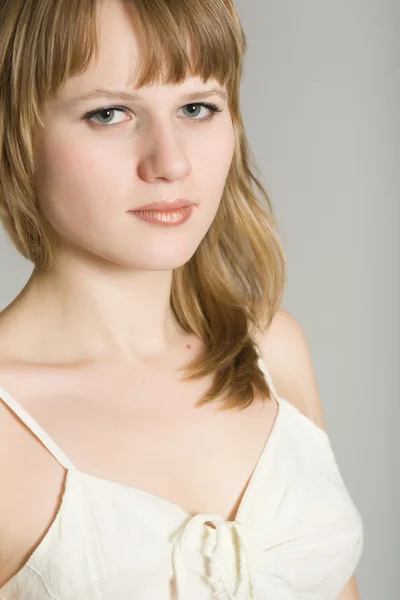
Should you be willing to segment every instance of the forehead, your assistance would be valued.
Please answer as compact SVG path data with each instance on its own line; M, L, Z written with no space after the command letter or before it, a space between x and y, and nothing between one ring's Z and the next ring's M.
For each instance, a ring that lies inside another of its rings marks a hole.
M99 52L97 60L93 60L85 72L69 79L59 94L65 99L84 94L101 87L111 89L128 89L133 91L134 75L139 59L140 49L138 39L138 33L135 27L136 18L131 4L125 2L108 0L99 6L98 17ZM183 93L215 87L221 87L213 77L206 84L199 75L188 75L182 83L170 85L154 85L141 89L141 96L146 97L146 93L157 90L158 94L162 93L169 94Z
M133 14L127 3L107 1L98 5L98 32L99 52L98 57L94 58L85 72L69 79L59 95L66 95L80 93L100 85L107 87L112 86L116 81L126 85L130 84L138 60L139 50L137 34L135 30Z

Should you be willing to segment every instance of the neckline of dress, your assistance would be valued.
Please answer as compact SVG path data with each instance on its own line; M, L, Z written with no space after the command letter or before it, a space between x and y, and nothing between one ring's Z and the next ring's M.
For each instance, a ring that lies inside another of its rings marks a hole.
M244 491L237 510L234 519L226 519L215 512L215 516L223 520L227 523L233 523L239 521L249 501L250 493L256 481L261 474L263 466L271 452L279 436L281 429L283 413L284 399L274 395L278 407L274 422L261 452ZM65 489L69 486L71 476L77 475L79 477L95 481L102 485L115 486L121 489L125 489L129 493L147 498L154 502L162 504L179 513L187 518L192 518L197 517L202 514L210 514L208 513L193 513L187 510L183 507L163 497L132 485L90 474L75 466L67 469ZM62 502L59 509L61 511Z

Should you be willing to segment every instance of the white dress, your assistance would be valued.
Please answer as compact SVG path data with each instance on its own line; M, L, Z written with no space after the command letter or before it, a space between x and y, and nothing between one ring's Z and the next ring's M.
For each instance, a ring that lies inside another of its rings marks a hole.
M46 535L21 569L0 590L0 600L216 600L335 600L355 571L363 550L363 521L344 484L327 434L288 401L279 397L260 354L259 364L280 407L272 430L242 499L235 521L227 521L216 514L203 513L193 516L179 506L143 490L94 476L79 470L40 426L4 388L0 387L0 397L33 432L67 471L66 483L60 508Z

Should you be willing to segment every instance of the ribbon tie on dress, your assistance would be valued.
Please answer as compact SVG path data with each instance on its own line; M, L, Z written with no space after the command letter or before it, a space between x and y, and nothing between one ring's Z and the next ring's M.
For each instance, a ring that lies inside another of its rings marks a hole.
M177 599L182 600L187 588L187 570L185 566L185 553L194 547L198 549L202 531L204 532L205 523L210 522L214 524L216 529L211 529L210 535L216 536L216 541L212 551L209 564L212 575L206 578L213 586L215 591L213 595L218 598L224 592L229 600L250 600L254 598L250 574L249 550L243 528L243 524L239 521L225 521L222 517L211 514L202 513L191 518L175 540L172 553ZM239 572L237 576L237 584L234 593L232 589L235 583L228 577L226 559L224 548L226 549L226 535L230 536L229 543L233 551L235 547L232 537L233 529L237 535L239 554ZM220 600L225 600L224 595Z

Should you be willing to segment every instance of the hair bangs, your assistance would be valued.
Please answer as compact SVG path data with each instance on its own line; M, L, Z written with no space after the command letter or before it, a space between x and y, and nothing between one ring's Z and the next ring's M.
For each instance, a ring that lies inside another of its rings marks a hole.
M45 102L63 86L69 78L84 73L88 67L99 46L97 25L96 0L69 0L68 3L51 0L43 0L39 3L28 2L19 7L19 13L16 17L12 40L10 39L8 63L10 71L9 104L17 109L22 125L42 123L41 112ZM26 48L30 49L29 61L26 58Z
M224 0L131 0L122 0L132 18L140 51L137 66L131 82L136 89L153 85L174 85L182 83L187 77L197 76L205 82L213 78L227 88L232 97L242 74L243 56L246 46L244 33L235 13L230 10ZM42 125L41 109L47 100L56 94L69 78L81 75L99 55L99 30L98 11L101 6L101 0L70 0L66 3L53 0L43 0L39 3L26 3L26 9L22 8L21 23L35 19L36 27L16 29L16 46L20 51L13 59L13 72L11 105L21 107L21 117L25 123L36 121ZM28 46L34 50L30 60L26 62L23 48ZM30 115L23 115L24 107L30 107Z
M241 77L243 56L246 45L245 38L240 24L234 17L223 0L177 0L163 1L136 0L127 3L132 5L140 50L140 57L132 82L136 88L154 85L174 85L182 83L187 77L194 76L200 77L205 82L213 78L229 90L234 89L237 79Z

